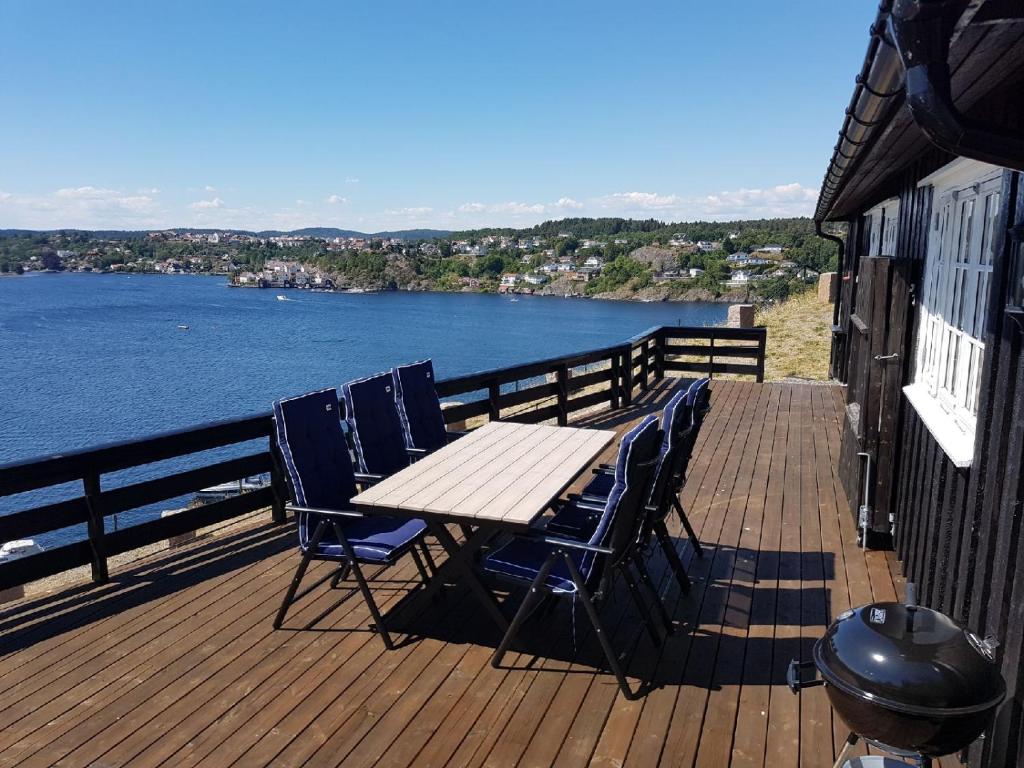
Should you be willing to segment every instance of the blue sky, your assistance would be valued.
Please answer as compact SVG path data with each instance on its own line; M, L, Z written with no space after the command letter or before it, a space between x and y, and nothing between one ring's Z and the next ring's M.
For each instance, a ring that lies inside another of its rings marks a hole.
M0 28L5 30L0 74L0 227L144 228L178 226L289 228L318 225L366 230L415 227L523 226L569 215L720 219L809 214L868 40L877 2L844 0L608 2L461 1L273 2L108 2L0 0Z

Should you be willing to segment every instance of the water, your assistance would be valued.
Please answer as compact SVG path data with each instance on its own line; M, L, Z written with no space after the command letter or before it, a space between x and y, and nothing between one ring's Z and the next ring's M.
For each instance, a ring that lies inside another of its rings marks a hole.
M356 378L402 363L432 357L439 378L610 345L658 324L709 325L724 323L727 307L721 304L615 302L522 296L515 302L497 295L428 293L331 294L288 291L289 301L278 301L274 290L232 289L220 278L188 276L41 274L0 280L0 463L81 448L222 419L268 411L272 400ZM182 467L179 460L103 478L107 488ZM54 491L0 499L0 513L52 500ZM121 526L153 517L158 508L120 519ZM68 540L81 532L70 530L40 541ZM63 494L80 493L80 488L70 487Z

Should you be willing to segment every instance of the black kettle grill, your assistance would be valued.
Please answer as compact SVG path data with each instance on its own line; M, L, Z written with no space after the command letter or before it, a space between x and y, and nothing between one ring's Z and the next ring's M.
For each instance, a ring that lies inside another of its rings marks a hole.
M995 644L960 627L949 617L932 609L900 603L876 603L849 610L838 616L813 648L813 662L791 662L786 679L794 693L805 687L825 685L832 707L853 732L835 766L840 766L847 749L861 737L896 755L918 757L922 765L930 765L930 759L964 749L982 733L1005 694L1005 685L995 661ZM821 679L801 680L801 667L816 667Z

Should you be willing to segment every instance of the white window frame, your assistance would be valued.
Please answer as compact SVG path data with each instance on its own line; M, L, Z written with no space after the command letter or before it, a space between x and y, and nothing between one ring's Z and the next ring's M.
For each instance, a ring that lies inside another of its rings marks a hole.
M877 205L864 214L870 218L869 245L867 256L895 256L896 240L898 229L899 207L899 198L893 197Z
M927 254L917 316L917 346L913 382L903 390L934 437L956 466L969 467L973 459L978 400L984 357L984 338L992 276L996 223L1000 211L1003 168L969 160L958 159L921 181L918 186L932 186L931 216L928 227Z

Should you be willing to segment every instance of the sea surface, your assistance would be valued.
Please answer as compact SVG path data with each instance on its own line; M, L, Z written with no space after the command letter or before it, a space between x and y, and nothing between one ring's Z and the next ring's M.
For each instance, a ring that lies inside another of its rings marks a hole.
M338 294L230 288L221 277L141 275L39 274L0 279L0 464L266 411L274 399L332 385L430 356L440 378L611 345L658 324L713 325L725 322L727 306L707 303L640 303L520 296L517 302L498 295L435 293ZM80 493L81 487L70 487L0 499L0 514ZM104 489L192 466L178 460L104 477ZM83 535L77 528L35 538L49 547ZM159 507L121 516L109 526L132 524L159 515ZM245 452L236 448L204 453L207 461Z

